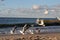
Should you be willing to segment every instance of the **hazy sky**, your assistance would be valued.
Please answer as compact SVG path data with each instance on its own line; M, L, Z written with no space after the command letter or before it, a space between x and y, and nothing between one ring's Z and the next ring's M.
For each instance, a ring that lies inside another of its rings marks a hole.
M58 4L59 5L60 4L60 0L5 0L1 2L0 3L1 6L1 3L6 5L2 5L9 8L31 8L33 4L34 5L49 5L47 6L56 5Z
M30 17L30 15L32 15L31 17L35 17L35 16L38 17L38 15L40 16L40 14L37 15L37 14L32 14L32 13L29 13L29 14L28 13L20 13L20 11L18 12L18 11L14 11L14 10L12 12L7 10L4 10L9 8L31 8L33 5L48 5L48 6L52 6L52 5L60 5L60 0L3 0L3 1L0 0L0 10L1 10L1 8L3 8L3 11L0 11L0 17L23 17L23 16ZM54 14L52 14L55 17L57 15L57 16L60 16L60 11L58 12L59 13L54 15ZM43 17L46 17L43 15ZM36 8L36 6L34 6ZM51 15L50 17L52 17ZM4 8L6 8L4 9ZM22 15L24 15L22 16ZM42 14L41 15L42 15ZM49 16L49 15L48 16Z

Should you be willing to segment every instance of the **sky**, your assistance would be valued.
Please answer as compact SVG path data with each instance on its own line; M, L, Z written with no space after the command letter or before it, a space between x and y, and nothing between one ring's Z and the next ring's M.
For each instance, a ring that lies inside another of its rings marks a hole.
M60 4L60 0L6 0L2 1L0 0L0 5L4 6L2 7L13 8L30 8L34 5L46 5L50 6L55 5L59 5Z
M32 8L33 5L38 5L39 7L34 6L33 8L37 9L36 8L39 8L40 7L40 5L47 5L47 6L60 5L60 0L0 0L0 17L13 17L14 16L14 17L20 17L20 16L23 17L24 16L28 17L28 16L26 16L27 14L24 13L24 15L23 15L23 13L20 13L20 11L18 12L18 11L15 11L15 7L16 9L19 9L19 8ZM59 11L57 16L60 16L60 14L59 15L60 11ZM8 10L9 8L12 8L11 10ZM33 15L36 15L38 17L38 15L34 14ZM14 9L13 11L12 9ZM29 15L30 16L31 14ZM11 11L12 10L12 12ZM54 15L54 16L56 16ZM2 9L2 10L1 9ZM23 16L22 15L23 15ZM39 16L40 16L40 15ZM44 16L45 17L45 16Z

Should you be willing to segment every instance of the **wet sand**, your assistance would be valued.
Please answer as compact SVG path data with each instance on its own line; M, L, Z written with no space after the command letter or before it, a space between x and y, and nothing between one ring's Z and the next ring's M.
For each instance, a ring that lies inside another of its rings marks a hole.
M0 33L0 40L60 40L60 33L46 33L42 34L27 34L23 35L19 34L13 34L1 35Z

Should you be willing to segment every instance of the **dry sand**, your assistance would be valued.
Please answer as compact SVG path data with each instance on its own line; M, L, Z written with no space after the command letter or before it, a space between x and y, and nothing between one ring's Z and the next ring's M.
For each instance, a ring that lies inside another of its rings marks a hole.
M30 34L23 35L19 34L10 34L4 35L0 35L0 40L60 40L60 33L48 33L44 34L32 34L34 35Z

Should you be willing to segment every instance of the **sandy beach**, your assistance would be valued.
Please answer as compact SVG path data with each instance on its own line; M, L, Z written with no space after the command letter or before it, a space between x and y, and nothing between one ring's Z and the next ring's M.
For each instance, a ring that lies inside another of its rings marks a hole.
M32 34L34 35L30 34L23 35L17 34L10 34L4 35L0 35L0 40L60 40L60 33L46 33L42 34Z

